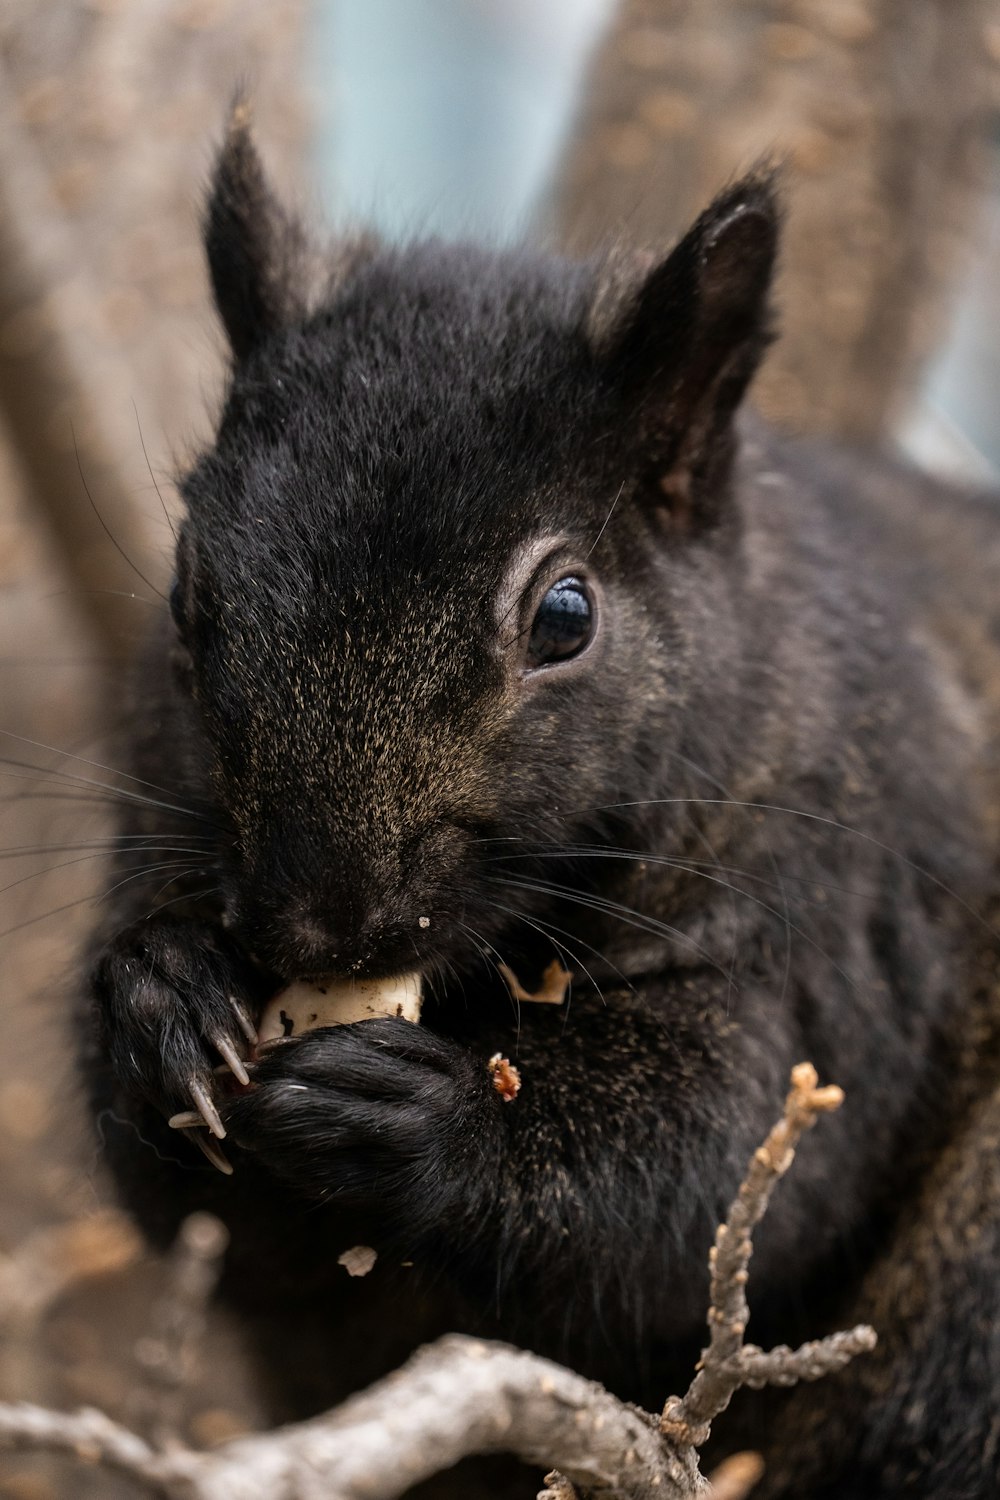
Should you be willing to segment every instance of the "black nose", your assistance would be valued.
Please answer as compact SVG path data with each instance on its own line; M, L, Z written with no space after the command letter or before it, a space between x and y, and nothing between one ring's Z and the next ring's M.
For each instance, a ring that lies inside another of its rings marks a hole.
M298 966L305 972L316 973L333 972L337 967L338 952L336 939L329 924L318 917L302 916L290 919L283 932L284 946L296 957Z
M347 972L357 959L356 946L343 928L337 929L325 913L308 913L298 907L286 911L276 910L255 916L249 914L242 925L249 946L267 966L288 979L302 976Z
M376 914L356 925L320 911L305 913L301 909L271 913L266 919L254 918L249 912L240 924L245 943L263 965L285 979L324 975L386 977L421 968L429 938L436 936L418 918L382 920Z

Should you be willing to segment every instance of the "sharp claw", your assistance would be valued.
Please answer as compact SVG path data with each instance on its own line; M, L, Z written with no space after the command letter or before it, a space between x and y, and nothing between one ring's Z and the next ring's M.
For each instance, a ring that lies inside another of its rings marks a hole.
M233 1175L233 1167L222 1150L213 1139L196 1134L189 1137L202 1151L210 1162L221 1172L225 1175Z
M171 1129L184 1130L204 1127L205 1122L200 1113L196 1111L181 1111L168 1118L168 1124Z
M250 1017L234 996L228 996L229 1001L241 1030L251 1046L256 1046L258 1042L258 1033Z
M214 1136L222 1140L226 1135L226 1131L221 1118L216 1107L208 1093L196 1076L192 1076L188 1082L188 1088L195 1106L202 1119Z
M246 1067L233 1046L225 1037L220 1035L212 1038L213 1044L224 1059L229 1068L242 1085L249 1085L250 1079Z

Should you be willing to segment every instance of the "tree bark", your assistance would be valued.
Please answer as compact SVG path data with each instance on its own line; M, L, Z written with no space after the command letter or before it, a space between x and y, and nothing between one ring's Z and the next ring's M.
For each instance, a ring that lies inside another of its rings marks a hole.
M649 246L667 246L719 187L764 154L784 162L788 216L778 297L781 337L756 386L756 400L769 417L790 428L868 439L886 435L916 384L960 280L982 195L982 165L997 68L996 16L991 0L625 0L594 61L583 106L555 179L545 227L565 246L579 253L617 238Z
M142 632L149 610L128 595L153 599L168 574L171 536L156 486L175 509L170 477L176 464L189 457L222 371L222 338L214 336L198 229L201 193L214 141L220 140L232 92L249 78L263 139L281 180L298 180L304 134L299 60L305 15L304 0L64 0L52 5L10 0L0 17L0 168L0 413L36 514L44 518L81 603L106 650L122 655Z

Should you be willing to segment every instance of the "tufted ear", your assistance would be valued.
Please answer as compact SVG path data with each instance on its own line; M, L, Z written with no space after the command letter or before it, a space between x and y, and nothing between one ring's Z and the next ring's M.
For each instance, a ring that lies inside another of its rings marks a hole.
M228 123L226 136L216 160L203 222L203 237L216 304L236 360L245 358L262 340L302 314L305 299L303 263L306 255L303 232L273 196L252 138L248 107L242 102L235 105Z
M733 452L732 419L772 334L769 292L777 250L780 218L773 172L761 171L747 177L720 194L664 260L636 257L607 268L591 307L587 331L593 353L637 421L639 450L648 464L658 504L666 505L677 523L695 522L722 486Z

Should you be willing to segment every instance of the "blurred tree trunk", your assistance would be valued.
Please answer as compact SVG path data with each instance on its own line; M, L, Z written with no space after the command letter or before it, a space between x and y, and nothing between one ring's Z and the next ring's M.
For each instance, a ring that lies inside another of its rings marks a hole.
M306 0L7 0L0 11L0 417L35 513L42 516L106 650L126 649L150 612L126 595L154 596L139 573L162 585L171 539L143 447L169 504L174 464L188 457L222 367L222 339L214 335L198 229L201 193L234 89L248 79L262 141L280 181L299 180L304 133L300 59ZM114 541L108 537L86 494L88 488ZM115 542L135 562L133 571L117 552Z
M119 719L119 703L101 704L108 685L91 661L125 654L150 621L148 604L168 578L172 540L152 475L169 510L177 509L170 477L206 436L224 365L224 344L210 309L199 232L202 195L233 92L244 79L253 98L262 148L283 188L301 183L306 123L301 82L307 0L0 0L0 727L107 761L90 737ZM42 882L34 881L63 843L104 836L106 826L88 802L64 801L76 783L57 786L54 801L43 769L39 783L3 780L3 851L37 848L40 855L5 880L1 993L7 1004L0 1070L0 1251L52 1219L92 1207L100 1150L80 1124L64 1011L67 988L80 972L79 944L93 921L94 863L59 857ZM92 1399L125 1416L134 1390L131 1348L145 1330L152 1272L139 1266L120 1282L67 1291L49 1334L7 1340L0 1364L0 1395L67 1406ZM135 1493L131 1484L53 1461L7 1456L0 1465L0 1494L32 1500L112 1500ZM219 1331L199 1413L206 1435L251 1403L229 1331ZM3 754L47 766L55 760L43 747L4 739ZM73 761L71 771L104 779L104 771ZM148 587L116 551L116 542L151 583ZM113 539L106 534L87 497L84 479Z
M756 387L756 400L770 417L793 429L831 432L867 440L887 433L919 375L961 273L981 202L981 167L999 55L995 0L624 0L598 53L552 194L547 227L568 249L586 250L617 236L652 246L668 244L720 186L764 154L785 161L788 217L779 295L782 335Z

